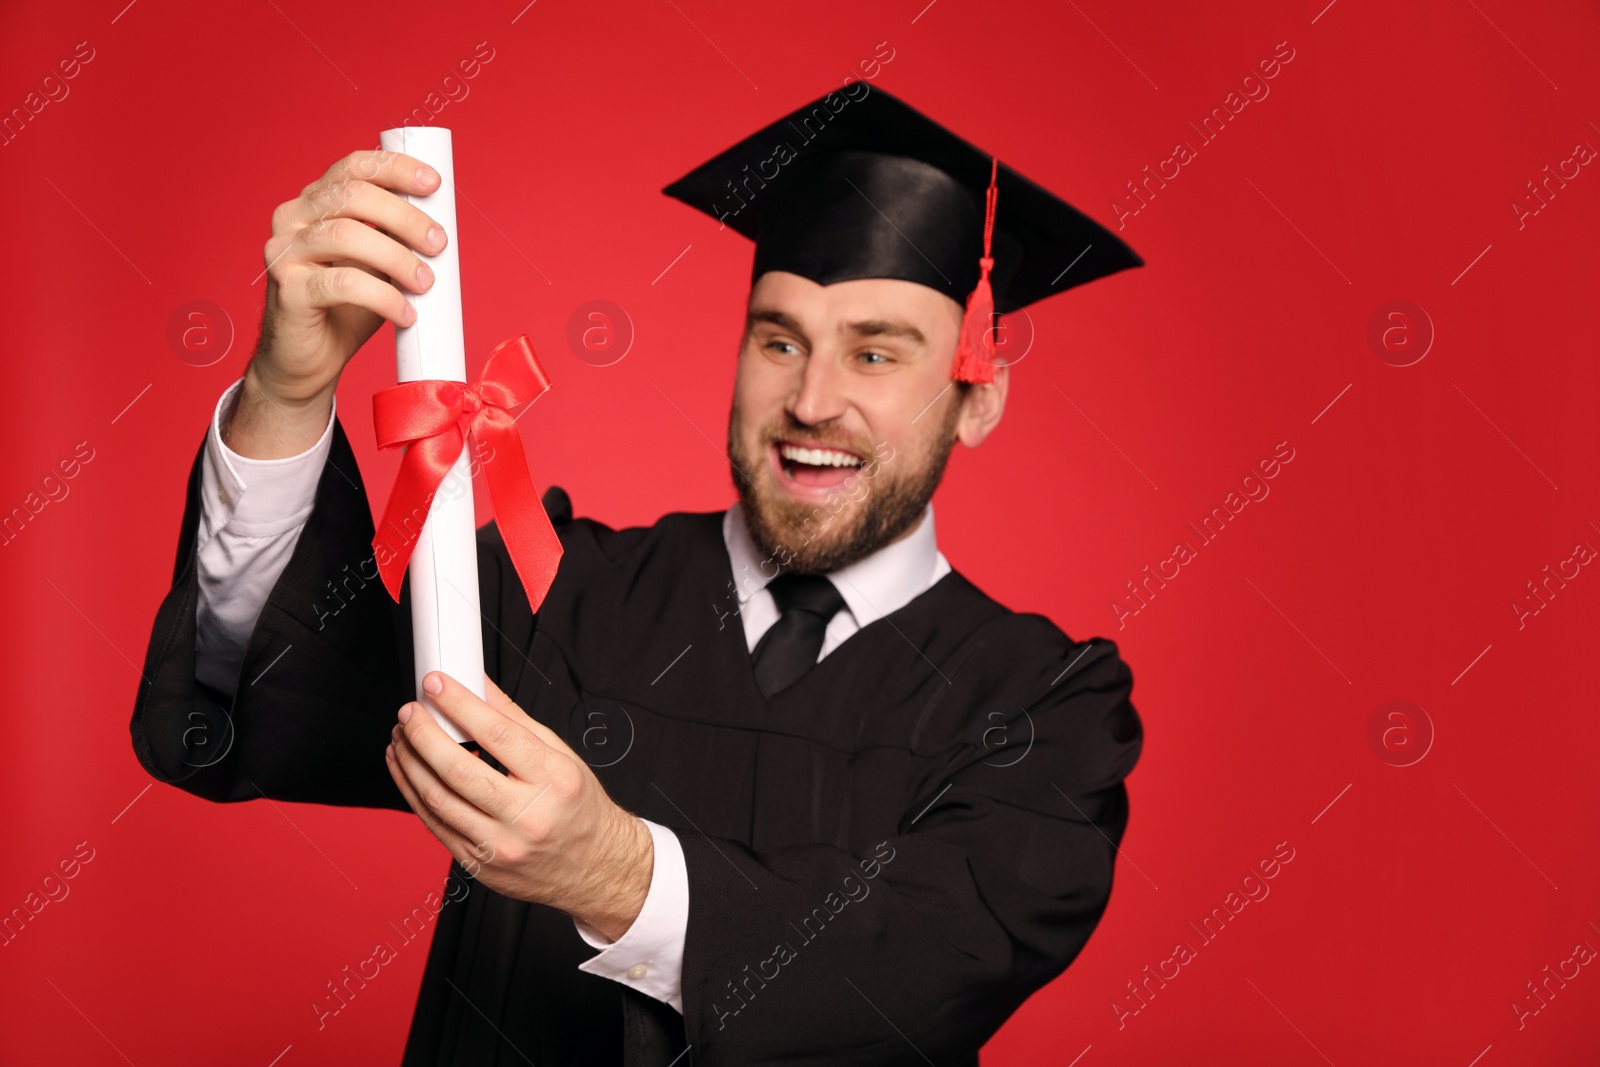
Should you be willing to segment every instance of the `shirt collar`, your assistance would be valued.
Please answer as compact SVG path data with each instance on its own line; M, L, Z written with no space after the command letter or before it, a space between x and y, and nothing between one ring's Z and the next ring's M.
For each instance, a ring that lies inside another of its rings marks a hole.
M935 533L933 510L930 502L915 530L909 535L845 567L827 573L861 628L905 605L930 586L939 557ZM740 503L735 503L724 515L722 530L741 607L778 575L776 561L764 557L749 534Z

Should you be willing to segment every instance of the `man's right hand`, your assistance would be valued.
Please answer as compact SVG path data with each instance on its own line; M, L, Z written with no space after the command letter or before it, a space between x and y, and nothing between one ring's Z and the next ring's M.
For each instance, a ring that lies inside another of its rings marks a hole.
M327 428L334 392L345 365L386 319L400 326L411 326L416 314L394 283L419 294L433 285L432 272L413 250L436 256L447 241L436 221L398 194L424 195L437 189L439 175L413 156L366 149L346 156L272 213L272 237L266 242L267 292L258 345L222 430L224 441L236 454L255 459L283 458L306 452Z

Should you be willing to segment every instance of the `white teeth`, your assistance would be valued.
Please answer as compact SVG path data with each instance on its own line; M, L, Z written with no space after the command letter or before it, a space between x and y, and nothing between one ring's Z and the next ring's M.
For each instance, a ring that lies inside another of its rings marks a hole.
M815 466L856 467L862 465L862 459L849 453L828 449L810 449L785 444L780 446L780 453L783 458L790 461Z

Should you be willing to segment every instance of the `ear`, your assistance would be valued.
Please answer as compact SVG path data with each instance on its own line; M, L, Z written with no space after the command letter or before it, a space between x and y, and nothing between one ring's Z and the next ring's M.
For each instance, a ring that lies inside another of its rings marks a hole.
M962 444L974 449L997 427L1003 414L1009 386L1009 366L996 362L992 382L973 384L962 401L962 409L958 420L957 435Z

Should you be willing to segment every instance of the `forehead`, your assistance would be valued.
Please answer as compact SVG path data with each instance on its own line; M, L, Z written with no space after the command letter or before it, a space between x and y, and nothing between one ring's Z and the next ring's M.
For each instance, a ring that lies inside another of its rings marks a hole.
M953 299L927 286L899 279L883 278L857 279L822 285L793 273L771 270L760 275L751 289L749 309L780 310L809 331L837 331L852 323L868 321L899 322L914 326L930 339L958 332L963 310Z

